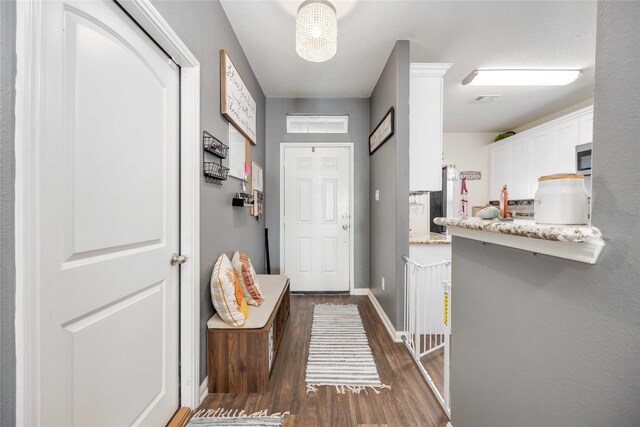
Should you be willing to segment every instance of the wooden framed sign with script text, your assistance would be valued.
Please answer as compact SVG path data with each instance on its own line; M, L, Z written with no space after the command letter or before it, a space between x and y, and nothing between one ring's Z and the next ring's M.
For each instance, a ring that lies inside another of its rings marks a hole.
M221 114L239 130L254 146L257 142L256 129L257 106L246 85L228 55L225 49L221 49L220 54Z
M392 106L375 129L371 134L369 138L370 150L370 155L374 153L383 143L393 135L394 131L394 109Z

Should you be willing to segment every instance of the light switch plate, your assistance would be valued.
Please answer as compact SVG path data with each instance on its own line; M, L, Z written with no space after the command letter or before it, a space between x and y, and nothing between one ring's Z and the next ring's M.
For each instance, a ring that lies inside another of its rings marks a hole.
M385 281L384 277L381 277L381 287L384 292L385 289Z
M379 190L375 190L375 200L378 201L379 201L379 198L380 194Z

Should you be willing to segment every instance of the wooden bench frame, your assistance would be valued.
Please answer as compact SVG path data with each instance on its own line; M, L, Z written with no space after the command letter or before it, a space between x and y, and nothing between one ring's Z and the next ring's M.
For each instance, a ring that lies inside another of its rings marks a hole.
M273 357L275 361L289 314L290 308L290 293L288 281L265 326L259 329L208 329L208 346L207 357L208 379L208 393L229 393L246 392L265 393L269 391L270 368L269 363L269 330L275 321L274 352Z

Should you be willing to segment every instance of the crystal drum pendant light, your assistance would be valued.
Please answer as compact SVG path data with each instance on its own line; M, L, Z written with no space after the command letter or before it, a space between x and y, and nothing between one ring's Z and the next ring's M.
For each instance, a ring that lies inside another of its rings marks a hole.
M307 0L302 3L298 9L296 21L296 51L300 57L308 61L315 62L323 62L328 60L334 56L337 50L337 18L335 8L329 1L323 0Z

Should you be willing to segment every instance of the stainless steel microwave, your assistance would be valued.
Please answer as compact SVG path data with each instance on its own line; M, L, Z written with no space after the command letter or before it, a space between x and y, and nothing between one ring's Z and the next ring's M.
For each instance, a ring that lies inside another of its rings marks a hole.
M576 145L576 173L578 173L586 176L590 176L592 168L592 143Z

